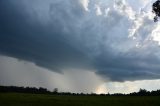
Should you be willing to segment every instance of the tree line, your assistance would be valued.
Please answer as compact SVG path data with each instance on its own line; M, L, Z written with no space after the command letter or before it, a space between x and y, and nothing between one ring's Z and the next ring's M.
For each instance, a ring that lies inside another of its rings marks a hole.
M63 95L70 95L85 96L160 96L160 90L152 91L148 91L144 89L140 89L139 92L135 92L127 94L118 93L112 94L109 93L105 94L99 94L93 93L87 94L83 93L79 93L63 92L58 92L58 88L56 88L52 91L49 91L48 89L40 87L41 88L31 87L25 87L9 86L0 86L0 92L3 93L8 93L12 92L19 93L25 93L40 94L48 94Z

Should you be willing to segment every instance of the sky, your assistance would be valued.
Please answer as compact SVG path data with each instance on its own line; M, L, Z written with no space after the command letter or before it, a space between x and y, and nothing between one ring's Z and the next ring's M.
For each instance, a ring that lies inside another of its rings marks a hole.
M57 88L61 91L92 93L90 92L101 93L128 93L137 91L141 88L152 90L160 89L160 43L160 22L155 23L153 20L154 15L152 12L152 5L155 0L74 0L0 0L0 85L30 86L39 87L44 87L50 90Z

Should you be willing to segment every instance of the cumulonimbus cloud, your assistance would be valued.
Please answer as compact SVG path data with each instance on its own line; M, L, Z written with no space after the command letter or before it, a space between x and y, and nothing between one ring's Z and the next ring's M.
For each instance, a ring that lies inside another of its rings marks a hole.
M155 28L155 24L147 13L139 12L133 9L128 0L102 1L104 0L87 1L81 2L78 0L44 0L46 1L40 0L31 1L23 0L0 0L0 51L1 55L5 55L32 62L42 67L59 72L67 68L72 68L96 70L95 73L113 81L139 80L142 79L160 79L159 71L160 67L159 50L157 44L152 40L145 40L151 35ZM143 45L137 47L137 43L141 43L143 41ZM97 5L99 10L100 15L97 14Z

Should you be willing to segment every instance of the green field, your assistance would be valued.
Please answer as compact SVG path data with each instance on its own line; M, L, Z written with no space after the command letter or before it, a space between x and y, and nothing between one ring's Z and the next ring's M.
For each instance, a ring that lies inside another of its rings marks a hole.
M133 96L60 96L40 94L31 94L13 93L0 93L0 106L160 106L160 97L156 96L141 96L137 97Z

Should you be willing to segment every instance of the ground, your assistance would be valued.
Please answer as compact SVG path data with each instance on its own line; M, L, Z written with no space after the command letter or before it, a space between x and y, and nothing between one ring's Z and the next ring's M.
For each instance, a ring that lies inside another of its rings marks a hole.
M14 93L0 93L0 106L160 106L160 96L64 96L41 94L32 94Z

